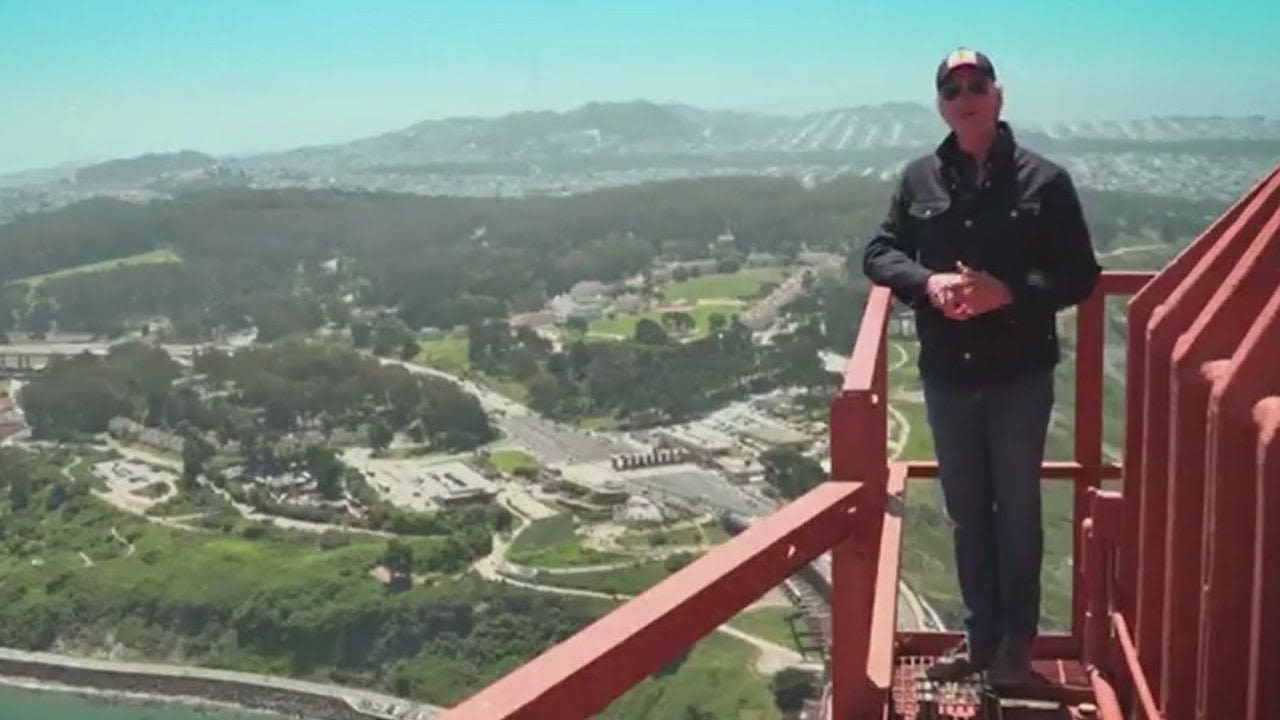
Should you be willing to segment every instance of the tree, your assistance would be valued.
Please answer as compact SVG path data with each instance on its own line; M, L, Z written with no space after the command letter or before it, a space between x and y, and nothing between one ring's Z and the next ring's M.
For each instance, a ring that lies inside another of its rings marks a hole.
M376 452L382 452L389 446L393 438L393 430L380 418L374 420L369 424L368 431L368 440L371 448Z
M663 345L668 342L668 338L667 334L658 323L648 318L642 318L636 324L634 332L634 340L639 343L649 345Z
M307 469L317 484L317 490L321 496L327 500L336 500L342 496L342 482L345 471L345 467L332 448L313 444L306 449L306 461Z
M589 325L586 319L578 316L568 317L565 323L567 329L578 334L584 334L588 331Z
M817 677L812 673L801 669L788 667L781 670L775 675L771 682L777 707L784 712L791 713L798 712L803 708L805 700L817 696Z
M412 549L398 539L392 539L388 541L386 549L381 559L382 565L388 569L391 576L388 589L393 592L403 592L411 587L411 572L414 560Z
M357 348L368 348L372 337L372 326L367 322L360 320L356 320L351 323L349 330L353 345Z
M760 459L765 471L765 480L779 492L786 499L798 498L824 481L825 475L820 464L816 461L791 448L781 448L767 451L761 455Z
M199 477L204 470L205 464L214 454L214 448L194 429L188 428L184 433L184 440L182 448L182 481L184 486L189 489L195 487Z

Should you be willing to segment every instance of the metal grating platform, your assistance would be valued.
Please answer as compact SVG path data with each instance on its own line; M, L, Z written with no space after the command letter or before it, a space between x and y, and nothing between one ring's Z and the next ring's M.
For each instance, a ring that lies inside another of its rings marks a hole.
M1092 718L1096 713L1084 668L1075 661L1036 661L1035 670L1045 680L1044 684L1020 689L1016 692L998 695L979 678L959 682L941 683L926 678L923 673L937 660L932 657L913 656L899 658L895 669L891 697L891 716L897 720L1060 720Z

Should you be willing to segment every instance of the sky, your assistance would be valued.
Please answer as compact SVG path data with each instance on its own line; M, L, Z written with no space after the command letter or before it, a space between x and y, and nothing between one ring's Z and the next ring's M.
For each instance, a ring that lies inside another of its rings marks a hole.
M989 53L1006 88L1005 116L1024 120L1121 119L1159 114L1280 115L1279 1L1223 0L1214 4L1184 0L1049 0L986 2L872 0L595 0L0 0L0 172L189 148L217 154L243 153L349 140L440 117L500 114L529 109L567 110L589 101L649 100L791 114L834 107L897 101L932 102L932 73L945 53L961 45Z

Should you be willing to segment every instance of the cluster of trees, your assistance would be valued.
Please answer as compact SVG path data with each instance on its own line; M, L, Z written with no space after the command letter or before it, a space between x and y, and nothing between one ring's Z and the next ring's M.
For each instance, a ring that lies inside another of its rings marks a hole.
M24 388L21 402L37 437L63 437L106 431L109 419L118 416L188 436L213 436L222 443L238 441L248 469L268 471L281 462L270 446L270 439L300 430L368 427L369 437L385 448L395 431L407 431L416 441L452 450L468 450L493 439L497 434L477 400L450 381L433 376L413 374L401 366L383 364L349 348L291 339L268 346L254 346L229 352L208 348L193 359L196 378L183 378L183 369L158 347L139 342L115 345L106 356L84 355L52 361L46 370ZM208 455L193 441L190 462L199 464ZM322 457L299 457L310 466L325 465Z
M766 178L704 178L608 189L572 197L511 199L430 197L356 192L222 188L196 190L143 205L108 199L92 199L49 213L23 217L0 227L0 284L33 275L160 249L175 251L182 263L129 265L49 279L35 292L9 299L9 314L0 306L0 320L38 331L54 320L62 329L111 334L142 318L167 317L177 337L204 338L215 330L257 325L267 339L316 328L321 323L347 324L350 298L358 305L392 308L409 327L456 327L539 307L545 299L585 279L616 280L646 269L659 252L683 258L705 257L707 242L731 226L735 239L731 248L717 248L725 263L756 250L792 257L801 247L843 251L871 232L885 211L891 185L874 179L843 177L810 189L793 180ZM1108 248L1118 235L1153 228L1167 238L1193 236L1221 205L1124 193L1085 192L1086 208L1100 248Z
M783 499L792 500L803 495L827 479L827 476L818 462L793 449L779 448L766 451L761 455L760 461L765 470L765 480Z
M632 338L620 342L573 340L560 351L528 328L516 328L514 333L504 321L491 321L468 328L470 366L489 373L511 376L526 384L530 407L550 416L571 420L594 416L613 416L637 424L684 419L710 409L725 400L784 384L829 386L831 380L817 361L816 351L823 345L822 333L816 322L778 337L771 347L755 347L750 330L735 317L723 320L706 337L680 342L672 341L659 322L644 319L637 324Z
M402 366L381 363L350 348L301 340L290 340L267 346L250 346L230 352L211 348L197 355L192 366L213 387L234 388L232 398L240 407L261 409L261 419L268 430L284 432L314 427L329 431L338 427L357 428L367 423L379 429L370 433L384 448L390 439L389 431L404 431L420 442L451 450L468 450L495 438L496 432L478 401L451 381L434 376L411 373ZM229 416L222 423L203 426L212 431L225 430Z
M182 368L162 349L138 342L115 345L106 357L87 354L63 358L52 358L44 371L23 388L21 399L28 423L36 437L57 439L107 431L109 420L117 416L126 417L150 426L177 425L178 421L188 416L187 395L172 392L173 382L182 375Z

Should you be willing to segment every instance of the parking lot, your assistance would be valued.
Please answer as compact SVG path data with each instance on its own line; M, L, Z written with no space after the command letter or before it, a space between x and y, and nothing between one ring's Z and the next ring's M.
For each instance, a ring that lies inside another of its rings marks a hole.
M715 512L726 510L755 516L769 507L717 473L692 464L681 464L626 472L620 476L624 486L660 500L671 497L700 510Z
M498 423L507 436L504 443L521 446L542 463L549 465L607 461L615 454L634 452L644 448L611 436L566 428L530 414L521 416L510 416L499 418Z

